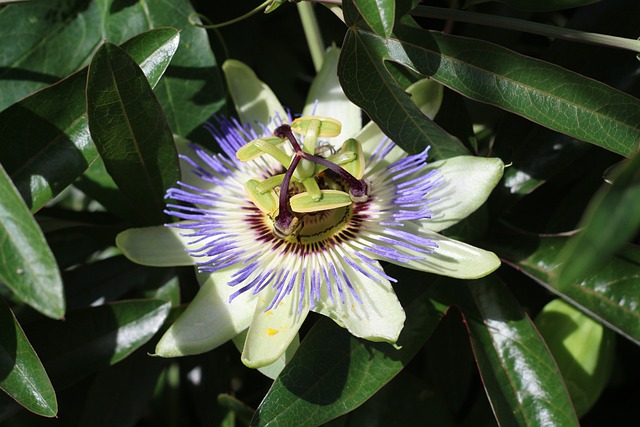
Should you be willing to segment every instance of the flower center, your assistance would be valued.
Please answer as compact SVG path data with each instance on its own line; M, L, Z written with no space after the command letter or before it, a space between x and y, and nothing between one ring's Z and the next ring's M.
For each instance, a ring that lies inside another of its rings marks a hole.
M328 238L343 229L353 215L353 204L365 202L368 198L367 185L362 178L365 164L361 145L355 138L345 141L340 150L326 157L319 155L324 150L315 148L319 137L336 137L340 132L341 124L333 119L312 116L297 119L290 125L283 125L274 130L274 136L253 140L241 148L235 155L242 161L248 161L267 154L282 164L286 171L263 180L251 179L244 185L248 196L257 207L271 219L273 235L288 242L313 243ZM304 135L304 145L299 143L294 134ZM280 148L285 142L289 143L292 151Z

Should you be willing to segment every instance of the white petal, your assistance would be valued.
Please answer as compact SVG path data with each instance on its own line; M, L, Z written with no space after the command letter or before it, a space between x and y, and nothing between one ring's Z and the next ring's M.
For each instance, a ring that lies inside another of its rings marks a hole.
M345 328L355 336L372 341L384 341L395 343L403 327L405 319L405 313L389 281L383 278L379 278L379 282L372 280L361 274L351 273L349 278L361 302L357 301L346 289L344 293L345 299L344 303L335 294L333 301L324 291L321 299L314 310L329 317ZM378 263L377 267L382 271L382 267Z
M262 134L262 128L255 123L265 124L277 117L285 121L287 120L288 115L275 95L269 87L257 77L255 73L245 64L240 61L234 60L228 60L223 63L222 67L230 93L241 122L251 124L258 134Z
M424 226L433 231L441 231L457 223L472 213L484 203L502 176L504 167L502 160L498 158L487 158L471 156L460 156L428 164L428 170L437 169L441 172L445 183L428 193L428 198L433 201L429 206L434 215L431 219L425 222Z
M345 96L337 76L337 67L340 51L337 47L330 47L325 54L322 67L312 84L303 111L303 116L312 115L328 117L338 119L342 124L342 130L339 136L340 142L353 136L362 128L362 113L360 108L354 104Z
M423 258L406 262L396 262L391 259L387 260L394 264L449 277L465 279L474 279L486 276L500 266L500 259L493 253L424 229L419 229L412 224L405 224L402 230L430 239L439 246L434 249L432 254L423 254L406 249L402 252Z
M306 302L299 311L298 286L295 286L290 295L286 296L278 306L270 310L265 311L270 304L275 293L274 289L266 289L258 294L258 300L242 354L242 360L245 365L252 368L258 368L272 364L284 353L296 336L309 311L309 306Z
M203 180L192 171L195 169L193 165L182 158L180 158L181 182L206 191L216 191L216 185L208 181ZM194 153L193 149L188 146L193 143L186 139L176 135L174 135L174 139L178 153L179 154L188 157L190 160L206 170L210 169L199 156ZM208 154L212 154L210 151L200 146L199 148Z
M300 341L297 333L293 340L288 347L284 354L283 354L271 364L257 368L261 373L271 379L276 379L293 356L299 347ZM233 340L234 344L239 351L242 351L246 341L247 331L243 331L242 333L236 336Z
M174 228L163 226L153 226L155 227L135 228L126 230L118 234L116 238L116 245L128 259L136 263L149 266L180 266L195 265L194 259L187 253L188 244L188 239L180 235L181 231ZM197 249L197 245L192 245L191 249Z
M228 297L238 289L227 285L236 269L227 269L211 274L199 274L199 279L207 277L195 298L161 338L156 347L156 354L163 357L175 357L202 353L214 349L243 331L249 326L256 305L257 297L249 292L243 293L230 302Z
M362 145L364 155L365 159L370 159L373 153L387 137L375 123L372 121L366 124L362 129L354 138L358 140ZM373 168L369 168L366 170L366 174L370 174L391 164L408 155L401 147L394 145L394 147L386 157Z

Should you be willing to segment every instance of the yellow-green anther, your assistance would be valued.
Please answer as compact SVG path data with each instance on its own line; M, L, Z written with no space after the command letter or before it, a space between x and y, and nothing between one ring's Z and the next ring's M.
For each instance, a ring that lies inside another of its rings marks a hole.
M285 174L279 174L270 177L262 181L256 186L256 190L262 194L267 192L281 185L283 181Z
M327 157L327 161L328 160L333 163L338 165L342 165L354 161L357 157L357 153L348 151L346 152L339 152ZM323 171L326 167L321 167Z
M302 213L308 213L334 209L337 208L350 205L352 201L348 193L336 190L321 190L322 198L317 201L307 192L300 193L290 198L290 205L293 212Z
M320 128L317 136L323 138L332 138L337 136L340 134L342 125L338 120L332 118L312 116L306 116L295 119L291 124L291 128L295 133L306 136L308 127L316 121L320 121Z
M254 141L255 147L272 157L286 168L288 168L291 163L291 159L289 155L279 148L271 143L267 140L263 139L258 139Z
M261 182L255 179L251 179L245 183L245 189L246 193L250 199L263 213L272 214L278 209L278 199L274 191L270 191L262 193L257 188Z
M344 169L356 178L361 179L364 174L365 164L362 147L361 143L355 139L351 138L344 142L341 148L341 153L355 153L356 156L354 160L350 162L342 164L343 169Z
M274 147L276 147L286 142L283 139L275 137L267 137L253 140L249 142L239 149L236 153L236 157L241 161L245 162L256 158L266 153L266 151L260 148L264 142L269 144ZM258 144L257 141L262 141L262 143Z
M305 188L311 197L315 201L319 201L323 196L321 191L316 181L315 177L309 177L302 182Z

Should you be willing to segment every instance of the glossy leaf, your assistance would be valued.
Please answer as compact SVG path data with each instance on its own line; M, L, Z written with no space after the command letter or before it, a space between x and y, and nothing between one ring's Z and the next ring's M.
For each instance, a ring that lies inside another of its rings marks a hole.
M37 1L6 6L0 13L0 43L3 47L3 54L0 60L0 111L4 109L40 88L54 83L87 64L90 52L96 48L104 36L99 2L50 0L46 2Z
M56 416L58 408L55 391L40 360L29 342L16 318L4 301L0 300L0 388L24 407L37 414L48 417Z
M136 208L142 221L148 225L164 222L164 192L180 178L177 154L173 141L173 137L164 113L142 71L128 54L113 44L106 43L96 53L89 67L87 82L87 112L91 135L110 175Z
M640 279L638 273L640 269L640 247L629 245L623 248L605 262L598 271L581 278L568 286L560 289L558 285L558 276L562 265L560 255L568 240L566 236L542 236L520 233L510 233L502 235L497 235L492 239L490 247L507 263L522 271L547 288L589 315L599 320L626 337L640 344Z
M135 7L121 7L117 12L112 9L113 13L109 18L113 33L120 32L119 36L125 38L155 28L170 26L180 30L180 44L165 75L155 89L156 95L166 114L170 127L175 134L195 140L195 134L199 134L203 138L209 138L209 133L202 129L202 125L224 105L225 95L222 77L209 43L208 31L193 24L191 20L198 22L198 18L191 16L196 12L190 0L154 1L138 0ZM140 10L144 10L144 19L140 19Z
M67 386L76 382L91 373L119 362L145 343L158 331L169 314L170 303L157 300L133 300L118 302L101 306L69 312L64 322L39 321L29 325L28 333L54 383L57 388Z
M354 4L358 9L360 14L375 33L383 37L389 37L392 32L395 19L395 0L377 0L373 2L369 0L354 0Z
M173 62L171 71L158 88L158 96L167 113L173 131L185 137L197 128L222 106L223 100L222 84L209 43L206 30L196 27L189 22L189 16L195 12L189 0L175 0L170 2L135 0L124 2L106 2L82 0L49 0L45 2L36 2L8 6L0 15L0 42L4 47L0 67L0 110L28 95L38 89L55 82L87 64L99 45L106 40L118 44L140 33L168 26L179 29L181 33L180 48Z
M608 383L614 361L615 345L615 333L589 317L561 299L556 299L548 303L538 315L535 320L536 326L545 340L547 346L554 356L569 391L578 416L584 415L594 404Z
M468 154L458 139L447 133L426 117L403 89L399 87L386 67L384 60L395 60L385 46L385 39L360 29L349 30L344 42L338 69L339 79L345 93L350 100L361 107L378 125L382 131L390 137L407 152L414 153L424 150L427 146L431 146L430 154L438 159ZM380 41L380 44L370 43L362 34L372 35L374 41ZM359 79L366 79L365 83Z
M62 280L56 261L46 241L42 232L4 170L0 164L0 280L20 299L42 313L53 318L60 318L64 315L65 309Z
M488 278L473 282L468 285L468 295L460 305L469 330L472 346L485 389L490 400L497 420L500 425L547 425L578 426L579 422L576 416L565 384L552 356L532 322L515 299L498 280Z
M275 382L255 414L251 425L259 426L272 425L319 425L349 411L358 406L396 375L415 354L434 329L446 308L435 304L429 297L428 293L423 293L412 299L410 304L405 305L407 320L398 342L399 350L387 343L375 343L355 338L328 318L321 318L308 333L297 352Z
M67 78L32 95L0 113L0 130L3 135L3 148L0 152L0 159L28 206L35 212L83 173L99 155L90 137L87 125L85 95L87 72L83 69ZM123 44L122 48L133 56L154 86L162 75L178 45L179 37L177 29L163 28L141 34Z
M393 61L421 74L428 76L472 99L497 106L559 132L564 133L626 156L632 156L640 147L640 100L610 87L552 64L518 54L487 42L420 30L404 25L395 25L395 37L386 39L372 32L353 25L349 30L344 43L339 75L347 96L365 109L382 129L409 152L416 148L417 135L411 140L407 138L407 129L412 129L412 124L417 122L402 96L403 92L394 82L384 65L384 61ZM422 140L434 147L439 157L443 148L443 141L432 141L425 134ZM345 15L352 24L357 18L349 2L345 2ZM387 95L378 100L383 92ZM402 117L394 118L395 113Z
M576 234L568 243L561 255L565 261L560 274L559 283L560 287L569 286L579 278L584 277L595 271L619 248L634 237L640 229L640 151L633 159L625 164L613 179L613 184L605 184L594 197L586 211L582 221L583 229Z
M471 5L493 1L497 1L506 5L523 10L540 12L545 11L552 11L583 6L602 1L600 0L465 0L465 7L471 6Z

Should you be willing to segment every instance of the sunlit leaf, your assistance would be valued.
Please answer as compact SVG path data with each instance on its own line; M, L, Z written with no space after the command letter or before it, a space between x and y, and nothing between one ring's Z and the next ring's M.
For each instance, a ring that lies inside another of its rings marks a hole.
M577 279L597 270L619 248L634 237L640 229L640 151L635 157L621 168L613 179L613 184L604 184L600 191L595 195L586 211L582 221L583 228L569 242L561 255L565 263L562 268L558 284L562 287L572 285Z
M475 356L485 389L490 400L499 425L549 425L578 426L579 424L564 382L552 356L531 320L517 302L500 281L490 277L473 282L468 285L468 294L461 298L461 293L456 294L458 303L467 323Z
M0 113L0 130L3 136L3 148L0 152L0 160L32 211L36 211L81 175L98 156L87 126L85 93L87 72L83 69L54 85L50 86L19 102ZM178 46L179 37L176 29L162 28L141 34L123 44L122 48L130 54L141 66L152 86L158 82Z
M4 301L0 299L0 388L9 395L17 402L36 414L49 417L55 416L58 408L55 392L44 368L37 355L31 346L14 315Z
M173 143L173 137L164 113L142 71L128 54L113 44L106 43L96 53L89 68L87 83L87 110L90 132L107 170L120 189L130 200L143 222L149 225L164 222L164 192L177 182L180 177L176 147Z
M64 315L65 307L62 282L57 264L40 228L1 165L0 166L0 279L17 297L45 315L54 318L60 318Z
M603 84L552 64L524 56L496 45L479 40L447 35L437 32L429 32L405 25L396 25L393 38L384 38L370 31L354 26L350 27L344 43L339 71L345 93L355 102L363 107L383 130L405 149L411 151L422 144L431 144L439 157L441 150L452 147L451 139L435 140L419 131L428 125L426 119L416 117L407 106L401 89L386 70L385 61L393 61L421 74L430 77L472 99L497 106L559 132L567 134L626 156L632 156L640 148L640 100ZM350 25L357 19L357 14L350 2L345 2L345 15Z
M490 242L491 248L507 263L512 265L584 312L602 322L629 339L640 344L640 275L640 247L629 245L623 248L605 262L598 271L577 280L565 287L559 288L558 277L562 264L560 254L569 239L565 236L538 236L533 234L515 233L508 233L503 235L495 235Z

